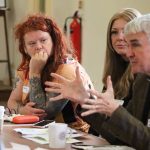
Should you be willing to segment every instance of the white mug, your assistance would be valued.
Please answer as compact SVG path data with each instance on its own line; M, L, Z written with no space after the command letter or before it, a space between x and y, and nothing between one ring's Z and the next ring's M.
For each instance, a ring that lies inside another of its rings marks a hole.
M3 124L4 118L3 120L4 114L4 110L5 112L4 106L0 106L0 135L2 132L3 128Z
M50 124L48 129L49 141L49 147L52 148L65 148L66 140L67 129L68 125L64 123L52 123L54 124Z

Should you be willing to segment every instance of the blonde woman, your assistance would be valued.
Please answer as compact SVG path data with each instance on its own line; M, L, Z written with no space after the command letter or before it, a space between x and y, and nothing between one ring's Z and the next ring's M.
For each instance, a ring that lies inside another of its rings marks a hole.
M114 90L115 99L123 99L124 101L124 105L126 105L131 97L132 95L132 86L134 79L134 77L132 73L131 72L129 61L127 57L126 58L126 53L128 49L128 46L125 39L123 30L125 25L130 21L136 17L137 17L141 16L140 12L135 9L131 8L127 8L120 10L120 11L113 15L109 22L107 32L107 36L106 53L104 69L103 76L104 91L106 88L106 80L108 75L112 76L111 77L112 82Z

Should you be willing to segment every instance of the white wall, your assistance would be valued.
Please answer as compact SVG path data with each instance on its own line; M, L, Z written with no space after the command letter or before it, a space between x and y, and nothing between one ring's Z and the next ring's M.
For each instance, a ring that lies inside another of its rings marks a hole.
M95 85L96 89L101 89L102 85L101 81L104 62L105 51L106 35L106 31L108 22L111 16L117 11L121 8L128 7L133 7L137 9L143 13L148 13L150 10L150 1L144 0L108 0L104 1L98 0L83 0L83 27L82 59L82 64L86 69ZM38 8L39 0L9 0L11 10L8 14L8 20L9 24L8 27L9 35L9 39L11 55L11 59L13 70L18 66L19 56L15 49L17 49L14 45L14 38L12 33L12 29L15 23L17 22L28 13L37 12ZM59 25L63 28L65 18L73 15L74 11L78 9L78 0L45 0L46 6L46 13L54 18Z
M10 9L7 14L8 26L9 39L10 47L11 63L14 70L15 67L16 69L20 60L20 54L19 56L18 52L14 38L14 33L13 29L16 24L17 23L18 23L22 20L23 20L26 15L40 11L38 9L39 5L38 7L39 1L37 0L12 0L8 2Z
M106 34L107 26L108 22L112 15L120 9L126 7L133 7L137 9L143 13L148 13L150 10L150 1L144 0L113 0L108 0L104 1L98 0L83 0L83 26L82 55L82 64L86 69L90 76L96 88L100 90L102 87L102 81L101 83L103 69L105 53ZM77 0L65 0L52 0L53 4L53 9L52 13L54 17L61 26L62 26L63 22L64 22L64 18L73 14L73 12L77 9L78 5Z
M116 0L108 0L104 1L96 0L85 0L84 11L84 17L83 38L83 64L86 69L87 67L87 69L93 80L96 87L96 88L101 89L102 87L102 81L101 83L103 68L104 63L105 51L106 35L107 25L111 16L121 8L128 7L132 7L137 9L143 13L149 13L150 11L150 1L144 0Z
M13 29L16 23L17 23L22 20L25 15L35 12L38 12L39 10L39 0L8 0L7 3L7 7L11 9L7 11L6 10L7 18L7 22L9 46L10 57L12 72L13 77L14 75L15 69L16 69L18 65L20 60L20 56L18 52L18 50L15 43L14 37L14 33ZM6 59L6 52L5 39L2 16L0 19L0 27L1 25L0 31L1 35L0 40L0 59ZM1 70L0 77L0 81L3 81L3 84L9 84L8 71L7 64L1 63L0 66Z

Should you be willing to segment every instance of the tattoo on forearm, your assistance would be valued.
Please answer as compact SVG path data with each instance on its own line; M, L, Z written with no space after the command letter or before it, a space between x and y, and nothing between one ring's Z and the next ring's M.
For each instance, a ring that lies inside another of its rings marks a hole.
M46 104L46 97L41 85L41 79L37 77L33 77L29 80L30 84L30 92L29 96L30 100L31 101L36 103L36 107L35 105L36 108L40 108L44 109Z
M19 81L20 80L18 76L15 78L14 87L13 85L13 90L16 88Z

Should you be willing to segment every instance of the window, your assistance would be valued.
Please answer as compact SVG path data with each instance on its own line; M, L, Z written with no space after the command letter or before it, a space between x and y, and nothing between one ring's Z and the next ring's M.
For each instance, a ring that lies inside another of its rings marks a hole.
M0 8L2 8L6 7L6 0L0 0Z

